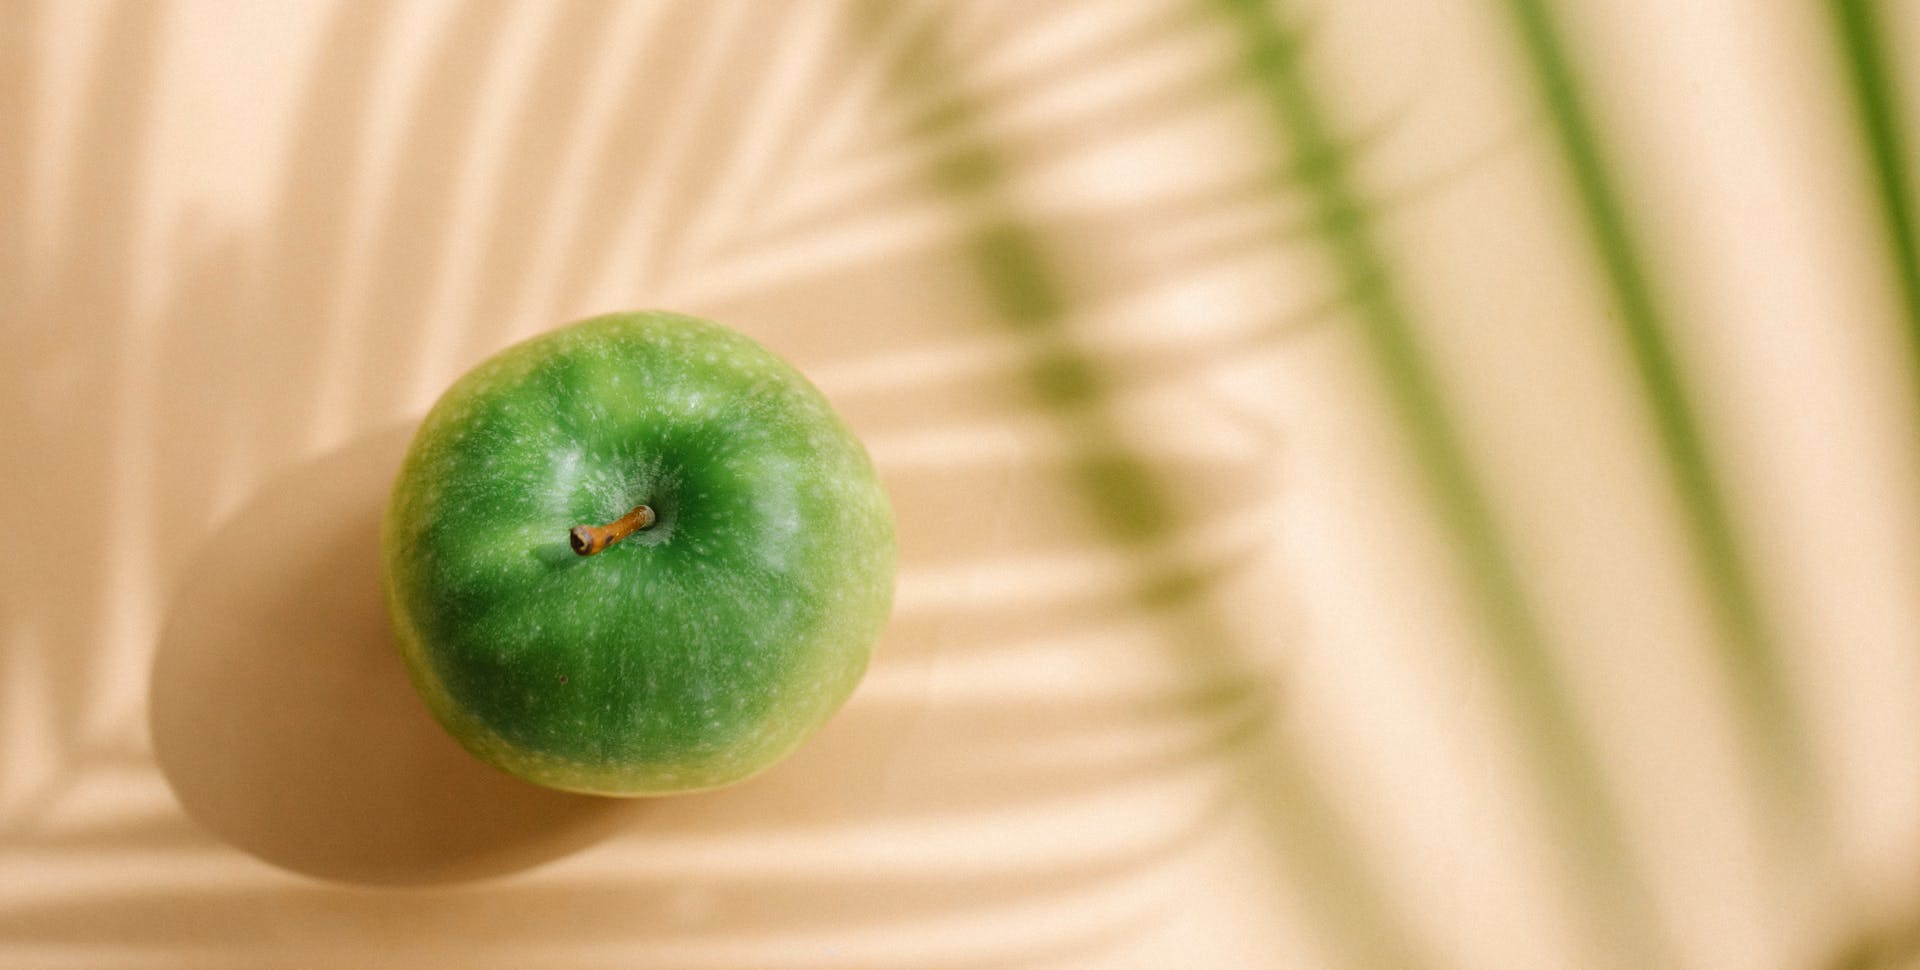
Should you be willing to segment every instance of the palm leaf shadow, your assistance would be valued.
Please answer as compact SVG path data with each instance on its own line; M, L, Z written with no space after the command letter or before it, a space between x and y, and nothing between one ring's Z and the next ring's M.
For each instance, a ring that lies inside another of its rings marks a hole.
M395 27L397 4L378 0L340 6L325 25L307 82L295 108L296 124L258 247L257 284L247 292L249 311L226 320L246 346L245 396L248 434L233 459L253 476L301 454L313 445L316 428L341 409L329 396L341 387L346 337L354 331L350 269L355 259L352 216L356 199L373 175L364 161L371 135L368 119L379 97L379 54ZM236 403L235 382L221 381L214 385L229 408ZM172 328L206 329L213 320L176 319ZM167 365L191 363L174 358Z
M403 137L406 149L400 156L382 207L385 218L369 246L372 277L364 305L336 325L360 331L350 365L362 371L347 379L354 394L344 410L362 421L397 419L411 389L406 378L425 369L427 321L433 319L433 300L448 269L447 251L451 240L461 180L448 174L466 171L480 102L469 94L480 87L498 58L511 8L504 3L487 0L456 7L431 56L431 67L415 96Z
M741 8L726 8L713 11L715 44L702 52L701 67L691 79L683 102L662 119L660 140L653 153L641 202L648 215L647 247L637 268L641 277L677 296L677 283L704 270L704 255L694 250L699 241L693 233L698 212L712 205L722 168L710 160L735 154L741 149L740 124L712 125L692 107L703 104L740 104L743 109L768 93L763 79L784 36L781 19L762 20L767 15ZM729 69L735 62L761 65L759 70L744 71Z
M1264 4L1226 0L1213 6L1238 37L1246 79L1264 102L1298 179L1316 198L1318 231L1330 259L1351 289L1363 335L1395 413L1416 456L1429 493L1458 551L1462 569L1490 632L1486 644L1530 752L1570 854L1568 885L1592 887L1574 907L1596 924L1589 928L1603 951L1632 947L1636 966L1662 965L1667 944L1635 858L1595 753L1574 711L1564 673L1554 660L1549 635L1511 553L1496 512L1419 340L1413 315L1397 288L1394 268L1376 237L1370 210L1342 151L1325 100L1302 65L1302 36L1278 23L1279 15Z
M441 250L453 229L447 185L425 174L472 140L463 111L418 93L401 137L425 157L405 164L385 193L392 206L375 229L373 283L359 301L352 298L349 207L366 196L376 174L358 166L377 60L368 56L392 25L385 7L346 6L332 22L296 127L294 155L266 239L257 247L190 227L183 230L183 285L168 297L158 322L157 364L173 368L210 352L230 333L259 341L257 380L236 398L202 387L161 391L155 421L207 424L204 435L162 456L153 508L167 520L149 524L162 546L188 540L218 504L189 466L232 466L245 482L312 444L314 428L344 420L335 405L378 411L395 395L377 382L407 380L424 345L412 327L445 273ZM778 798L745 790L687 804L631 834L636 847L714 835L717 824L793 835L796 823L772 807L805 803L813 826L854 831L903 819L940 820L1161 789L1222 749L1237 749L1249 722L1248 696L1230 685L1202 685L1187 698L1063 702L1037 718L1030 700L955 706L929 715L913 702L868 702L841 731L855 748L874 743L861 718L890 728L929 717L952 728L953 741L922 778L899 768L884 814L861 813L844 804L805 800L837 749L825 747L811 774L791 773ZM1029 899L1092 898L1129 876L1146 876L1205 829L1210 807L1181 807L1130 842L1031 857L1029 869L981 879L951 868L898 872L862 882L839 880L803 868L738 883L739 917L682 941L697 951L702 940L868 919L878 926L977 911L1000 913ZM155 953L174 944L216 954L251 939L261 922L325 909L341 916L334 926L390 925L395 908L440 914L421 933L513 906L518 885L419 896L404 904L379 895L275 887L234 905L226 889L161 880L135 889L99 891L7 909L10 941L47 943L120 942ZM993 940L993 952L943 960L967 967L1026 961L1110 941L1147 915L1132 904L1082 907L1091 914L1063 927ZM126 816L92 825L73 844L74 860L112 846L204 859L211 846L170 816ZM486 72L499 18L481 7L443 29L424 91L450 92ZM1046 636L1074 615L1043 602L1000 616L998 630ZM532 946L552 945L568 919L550 925L499 920L497 937ZM285 311L302 324L272 333L250 329L247 321ZM625 898L640 906L686 879L679 873ZM613 943L644 947L649 924L607 934ZM211 419L238 406L255 408L241 431ZM950 642L973 634L935 618L922 624ZM848 791L868 777L853 759L840 768ZM1089 742L1131 736L1137 743L1090 753ZM1092 620L1112 598L1099 593L1076 615ZM606 175L633 161L631 155L608 158L596 171ZM156 554L153 572L176 573L181 563ZM130 72L139 60L122 58L101 68ZM565 899L569 876L542 890ZM329 397L344 379L352 401ZM116 74L102 89L126 96ZM92 153L113 163L137 153ZM129 206L136 192L106 193ZM73 764L76 777L102 764ZM155 31L129 32L149 44Z
M1629 350L1642 397L1647 403L1673 488L1682 505L1694 557L1721 631L1722 663L1733 688L1753 750L1748 753L1753 775L1766 786L1767 803L1781 811L1786 836L1797 840L1817 837L1822 821L1817 817L1813 766L1802 718L1783 669L1782 646L1762 607L1752 571L1695 405L1697 394L1690 389L1671 344L1674 325L1634 233L1625 199L1617 187L1601 139L1554 16L1539 0L1510 0L1508 5L1584 213L1595 250L1613 292L1623 340Z
M38 4L26 1L13 7L11 28L0 35L0 224L17 227L30 226L31 197L36 185L30 150L32 134L37 130ZM6 647L0 649L0 677L13 688L0 698L0 724L13 725L16 718L33 716L35 703L47 708L56 706L49 697L57 691L41 667L16 646L38 636L22 618L26 600L10 580L0 595L0 623L7 629ZM0 232L0 349L0 361L29 359L33 355L25 335L31 332L35 280L26 231ZM19 753L29 741L18 737L10 739L8 765L0 768L0 799L12 799L35 785L20 767L27 759ZM5 398L0 417L12 429L34 427L19 390ZM10 468L0 471L0 484L8 495L22 495L22 485L13 481L18 472ZM0 522L10 529L16 527L13 503L0 512Z
M624 66L613 81L622 93L622 108L600 135L582 190L583 197L595 200L562 243L557 278L546 297L549 302L567 302L575 294L588 290L598 274L606 271L621 230L638 219L649 194L643 191L650 168L643 162L660 149L664 126L657 121L677 103L692 103L690 79L712 28L692 3L659 5L654 30L623 58Z
M461 14L443 33L401 138L423 151L385 187L390 206L375 229L371 291L353 299L349 209L372 191L377 174L361 166L381 36L392 24L390 8L348 4L332 20L296 131L293 153L266 238L258 248L187 228L183 280L158 322L157 362L165 373L205 356L229 333L256 343L253 389L237 400L199 386L162 391L154 426L207 425L206 432L163 456L151 528L161 549L187 543L217 505L193 469L229 465L244 482L313 444L313 428L391 410L430 347L419 328L447 274L445 250L454 230L452 160L478 137L453 92L489 71L501 23L494 7ZM872 813L801 797L798 774L783 783L781 799L744 790L659 814L615 850L713 835L715 828L793 834L797 824L766 806L798 803L816 826L852 830L912 818L936 820L1149 789L1218 758L1242 758L1267 771L1277 756L1260 750L1266 699L1237 673L1165 696L1065 702L1058 698L953 705L932 715L955 732L955 749ZM17 909L23 940L79 942L116 938L134 945L236 947L262 922L323 909L339 914L339 928L389 923L393 913L426 914L416 940L485 912L514 912L524 889L547 893L528 910L552 916L555 927L580 925L560 908L573 878L562 870L551 878L408 901L315 889L272 890L239 904L220 888L164 885ZM1166 505L1157 477L1186 469L1138 457L1100 412L1117 383L1180 378L1208 356L1098 358L1064 342L1013 366L1011 376L1065 414L1099 446L1048 474L1079 482L1100 518L1134 550L1151 550L1169 540L1170 527L1141 523L1141 511L1188 528L1196 517ZM766 934L848 920L912 926L941 914L998 913L1009 883L934 868L858 882L800 870L730 884L714 936ZM963 655L915 640L971 645L1080 632L1142 592L1161 601L1173 637L1209 644L1230 639L1192 599L1220 573L1186 562L1116 589L983 610L924 610L901 617L902 660ZM1141 845L1105 849L1081 860L1043 857L1010 902L1082 896L1154 871L1204 831L1204 813ZM648 112L623 114L593 171L594 196L608 198L573 235L562 275L591 272L644 178ZM1065 308L1021 294L1022 263L1038 262L1039 244L1010 221L993 222L973 253L1010 310L1041 315L1017 335L1022 344L1054 331ZM1345 881L1337 819L1318 817L1309 777L1260 778L1277 804L1292 803L1296 865ZM803 764L855 791L867 775L825 754L868 751L868 736L930 716L911 702L885 696L851 712L840 745ZM1013 938L1002 953L955 965L1026 961L1114 942L1148 915L1123 907L1076 925L1060 939ZM529 127L567 140L580 137L567 116L521 115L510 128L504 193L554 170L555 157L533 149ZM172 818L120 819L88 831L99 843L205 854L208 845ZM517 263L506 238L539 215L504 197L493 206L484 262L509 271ZM551 946L557 930L501 919L492 941ZM658 904L673 882L665 876L619 897L636 909ZM992 488L993 469L945 470L953 488ZM604 930L608 944L644 947L660 924L641 922L625 934ZM1336 922L1376 926L1354 916L1339 891L1317 898ZM106 217L122 220L135 192L106 192ZM217 420L237 404L252 411L245 435ZM910 401L901 386L867 403L875 414ZM1379 964L1396 960L1391 940L1359 944ZM301 325L250 330L248 320L286 315ZM493 341L505 317L492 316L468 346ZM880 252L846 276L889 266L898 252ZM1157 102L1152 118L1186 110L1186 96ZM1087 747L1090 741L1138 735L1122 750ZM989 764L962 757L970 746L1007 756ZM170 574L180 564L156 549L151 571ZM526 296L526 279L495 283L498 292ZM578 31L562 30L569 51L590 47ZM834 218L863 221L872 211L856 205ZM1242 254L1233 242L1195 262ZM1230 192L1208 203L1232 207L1240 198ZM124 155L91 153L106 168ZM681 942L699 950L704 930ZM889 349L914 350L916 335Z
M30 225L30 201L35 185L30 149L37 126L38 4L24 1L10 9L11 28L0 36L0 222L17 228ZM6 322L0 334L15 334L24 331L29 303L30 250L26 231L0 232L0 319Z
M1916 211L1911 151L1913 142L1901 123L1900 109L1909 103L1896 81L1895 57L1874 0L1829 0L1828 7L1847 70L1858 123L1878 196L1890 267L1896 275L1916 381L1920 383L1920 211Z
M114 667L137 661L125 648L137 632L105 626L131 588L166 589L226 495L300 447L328 374L319 350L336 317L346 258L343 210L360 175L353 165L373 74L368 37L385 29L384 5L348 4L330 21L264 250L194 218L162 230L174 260L171 289L158 297L159 311L144 311L133 297L147 140L167 4L129 2L107 10L72 145L71 208L53 225L58 244L36 273L9 253L6 271L22 290L16 334L34 335L10 361L39 374L95 374L99 391L86 400L34 401L55 426L29 414L16 424L34 438L24 453L53 458L55 472L40 476L60 492L57 502L11 491L38 517L54 506L112 511L71 515L70 541L57 547L88 562L41 564L21 581L23 609L9 612L10 643L61 652L63 672L48 676L52 735L65 744L59 776L9 820L9 827L25 833L91 766L141 748L137 719L112 710L116 733L101 737L103 692L101 679L126 680L106 668L108 642L118 643ZM4 33L24 49L10 64L31 71L38 42L29 5ZM20 110L31 108L31 75L20 76ZM27 129L34 119L8 111L5 123ZM34 393L56 399L70 389L51 383ZM32 145L26 135L8 144Z
M127 443L128 387L138 385L132 374L134 318L130 294L137 259L136 210L144 187L142 161L152 126L149 100L143 96L158 70L157 29L168 13L165 4L127 2L106 10L99 45L83 89L80 126L71 144L70 177L74 188L43 269L25 248L7 254L8 377L28 406L11 421L17 455L56 457L52 473L9 475L8 526L28 536L43 528L49 508L88 509L68 525L67 541L44 546L31 560L16 560L7 568L9 651L61 642L68 674L45 677L50 735L65 760L102 741L110 677L103 643L120 617L109 591L129 578L107 567L108 552L139 507L138 497L128 494L132 477L116 455ZM9 80L15 152L30 152L36 143L34 77L12 71ZM26 5L6 32L22 49L17 71L35 70L35 5ZM28 201L32 175L25 154L12 154L8 203ZM56 794L44 788L19 810L23 818ZM90 444L84 451L65 445L73 440Z
M1165 548L1181 517L1152 464L1137 455L1110 409L1115 390L1065 330L1071 297L1038 233L1026 223L1007 195L1007 162L982 133L979 103L955 80L959 75L931 26L894 56L896 86L910 113L916 99L933 104L918 111L914 136L948 146L931 159L927 179L949 196L965 221L967 258L998 319L1026 342L1029 391L1080 448L1067 477L1109 542L1127 551L1135 564L1135 594L1161 611L1168 642L1201 678L1246 678L1249 662L1237 637L1204 602L1204 586ZM1328 950L1354 965L1404 967L1432 965L1432 957L1405 924L1353 842L1352 834L1298 756L1265 724L1235 757L1241 789L1258 807L1283 868L1296 869ZM894 14L882 4L864 5L855 28L867 37L880 32Z
M569 150L581 139L585 125L583 102L594 65L610 55L614 36L609 29L617 8L609 2L577 2L560 7L524 90L517 93L518 104L500 170L498 190L476 231L488 240L478 256L474 289L458 360L477 360L501 346L532 282L529 267L536 247L556 220L555 205L561 190L561 170Z

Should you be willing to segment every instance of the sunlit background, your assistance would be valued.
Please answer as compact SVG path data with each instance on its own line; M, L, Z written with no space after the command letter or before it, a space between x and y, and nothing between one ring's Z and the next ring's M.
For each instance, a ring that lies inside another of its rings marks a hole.
M1862 970L1920 965L1920 7L1907 0L1349 0L1150 2L0 0L0 965L9 968L1204 968ZM439 733L405 683L379 602L377 520L409 428L451 379L505 345L582 315L662 307L719 319L776 349L813 378L870 445L901 520L897 612L851 704L796 757L735 789L624 803L535 790L477 764Z

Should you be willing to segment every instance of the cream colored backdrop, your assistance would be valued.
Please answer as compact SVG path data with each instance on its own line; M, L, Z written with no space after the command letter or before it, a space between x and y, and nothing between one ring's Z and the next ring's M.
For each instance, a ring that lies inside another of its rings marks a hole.
M1623 313L1510 5L1479 0L1310 0L1255 10L1287 44L1269 58L1236 4L1016 3L2 0L0 20L0 966L17 967L987 968L1560 967L1814 968L1906 965L1920 892L1920 472L1908 327L1838 42L1821 4L1565 2L1551 8L1640 249L1775 665L1730 663L1725 603L1623 333ZM902 522L898 608L873 670L843 714L791 761L733 790L633 805L539 792L478 766L438 733L404 684L378 602L377 519L406 431L451 378L505 344L584 315L647 306L723 320L807 371L870 443ZM1492 518L1450 517L1433 427L1444 426ZM1880 4L1904 90L1920 91L1920 8ZM1413 396L1381 333L1403 324L1437 399ZM1490 587L1482 547L1504 549L1517 589ZM1761 668L1784 685L1774 708L1747 703ZM1531 641L1500 625L1523 600L1543 633Z

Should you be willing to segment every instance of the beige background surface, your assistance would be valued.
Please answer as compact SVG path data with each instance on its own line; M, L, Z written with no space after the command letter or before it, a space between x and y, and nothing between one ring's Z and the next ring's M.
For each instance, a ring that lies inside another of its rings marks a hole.
M1642 944L1611 935L1614 891L1582 868L1462 580L1301 183L1272 176L1288 152L1236 64L1233 31L1210 9L1145 3L274 2L0 2L0 800L0 964L9 967L1398 967L1397 938L1441 968L1641 966ZM1828 24L1814 4L1583 2L1558 7L1676 327L1674 336L1810 738L1819 836L1774 830L1681 519L1588 237L1503 7L1463 0L1315 2L1273 10L1295 24L1396 282L1537 601L1663 935L1659 966L1836 969L1861 938L1883 939L1892 966L1920 900L1920 473L1903 328ZM869 442L901 517L899 605L872 672L841 716L790 762L734 790L638 804L559 796L492 774L440 735L404 685L378 602L377 519L406 431L448 381L494 350L572 318L638 306L712 316L766 342L810 374ZM1058 287L1040 326L1008 303L980 249L983 230L1018 217ZM1920 90L1920 10L1888 2L1905 47L1909 90ZM941 167L985 144L999 161L968 177Z

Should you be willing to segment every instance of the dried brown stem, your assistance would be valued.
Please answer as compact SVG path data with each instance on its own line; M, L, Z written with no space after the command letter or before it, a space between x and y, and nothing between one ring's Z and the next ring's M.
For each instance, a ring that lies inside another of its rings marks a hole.
M582 557L593 555L637 532L647 529L657 520L653 508L643 504L636 507L616 521L600 526L577 526L570 530L569 539L572 550Z

